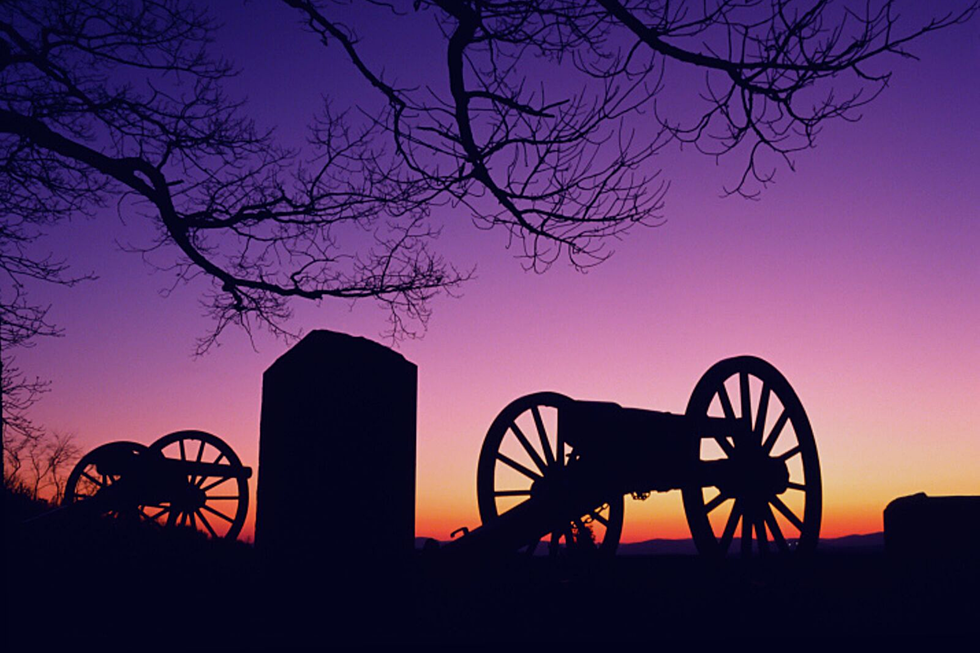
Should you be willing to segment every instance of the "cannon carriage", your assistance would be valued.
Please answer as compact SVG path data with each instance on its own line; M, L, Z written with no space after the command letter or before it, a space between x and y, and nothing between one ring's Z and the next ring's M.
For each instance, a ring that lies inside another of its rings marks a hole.
M683 415L625 407L613 403L575 400L553 392L534 393L513 401L494 420L483 444L478 464L477 489L481 526L446 544L447 555L495 555L505 551L542 552L541 543L552 556L579 550L614 554L623 530L625 495L643 499L653 492L680 490L692 537L700 554L718 557L736 553L745 556L790 555L810 553L818 542L821 514L821 484L818 458L810 423L795 391L776 368L759 358L744 356L724 360L711 367L697 383Z
M111 442L93 449L80 459L67 479L63 504L73 509L125 520L139 520L165 528L194 528L216 538L236 539L244 524L249 504L248 480L252 473L251 468L244 466L229 445L215 435L201 431L187 430L167 434L148 446L128 441Z

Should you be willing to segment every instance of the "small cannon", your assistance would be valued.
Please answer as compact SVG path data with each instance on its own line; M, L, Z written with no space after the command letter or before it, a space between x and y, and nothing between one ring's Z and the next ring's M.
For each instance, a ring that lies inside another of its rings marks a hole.
M454 539L443 547L447 555L493 555L518 550L532 556L544 539L551 555L583 551L614 554L622 532L625 494L642 500L651 493L681 489L686 516L697 551L706 556L723 556L738 550L742 556L808 553L816 547L821 519L821 484L818 458L810 423L796 393L778 370L759 358L744 356L723 360L711 367L697 383L683 415L624 407L611 403L575 400L553 392L534 393L513 401L494 420L483 444L478 464L477 491L482 526Z
M244 523L249 503L248 482L253 470L244 466L230 446L216 436L202 431L186 430L165 435L147 447L139 443L124 441L113 442L100 446L83 456L68 477L63 505L121 519L140 519L166 528L187 527L207 532L213 538L236 539Z

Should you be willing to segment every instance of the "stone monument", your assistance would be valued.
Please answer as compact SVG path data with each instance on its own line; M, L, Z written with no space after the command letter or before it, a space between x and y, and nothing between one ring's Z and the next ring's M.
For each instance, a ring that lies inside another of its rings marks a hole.
M395 351L367 339L319 329L310 333L266 370L263 377L255 545L275 570L301 574L313 584L326 583L335 590L374 594L404 572L414 552L416 444L417 367Z

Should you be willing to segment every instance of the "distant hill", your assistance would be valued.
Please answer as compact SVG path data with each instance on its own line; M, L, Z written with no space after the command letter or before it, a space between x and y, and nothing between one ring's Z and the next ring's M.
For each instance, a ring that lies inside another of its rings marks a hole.
M658 538L640 542L626 543L620 543L616 554L626 556L653 555L695 555L697 551L692 539L665 539Z
M881 532L869 534L844 536L839 538L821 539L819 547L822 550L846 552L875 551L880 551L884 550L884 534Z
M617 550L617 555L628 556L659 555L695 555L697 551L692 539L652 539L643 542L621 543ZM883 532L869 534L853 535L836 538L821 538L819 546L819 550L827 552L846 552L850 553L883 551ZM420 549L429 538L417 537L415 541L416 549ZM542 553L546 549L542 546Z

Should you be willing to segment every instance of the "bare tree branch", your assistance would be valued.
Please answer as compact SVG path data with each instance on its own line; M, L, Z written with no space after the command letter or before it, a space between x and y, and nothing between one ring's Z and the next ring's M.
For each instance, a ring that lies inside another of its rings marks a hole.
M688 68L705 70L704 112L696 119L686 123L660 116L661 124L679 141L696 144L698 150L715 157L747 149L742 175L726 193L753 197L773 179L774 168L760 168L762 153L774 155L792 169L792 154L812 147L821 126L830 119L858 120L858 110L874 100L888 84L891 73L872 73L866 66L888 54L915 58L904 47L927 34L967 21L978 11L976 2L938 16L921 26L909 28L900 25L898 8L892 0L877 2L796 2L792 0L718 0L708 3L654 3L596 0L634 38L659 56Z
M204 351L227 325L263 326L283 335L291 299L377 299L392 313L393 337L409 335L428 317L427 301L438 291L456 286L467 277L429 250L438 230L425 226L428 211L425 190L401 178L400 165L392 164L371 137L372 128L356 131L345 125L344 116L325 111L315 131L312 156L305 161L275 146L268 133L261 133L221 91L221 82L235 73L228 63L207 54L214 23L191 3L169 0L99 2L50 0L39 2L7 2L0 9L0 158L6 174L0 192L0 208L6 217L3 247L15 249L71 215L93 212L113 199L158 227L159 240L141 249L167 249L179 281L208 278L212 289L204 295L216 328L199 343ZM46 260L34 268L6 265L9 277L68 281L61 262Z

